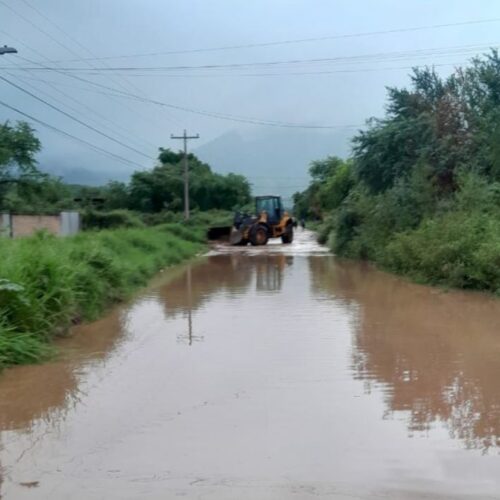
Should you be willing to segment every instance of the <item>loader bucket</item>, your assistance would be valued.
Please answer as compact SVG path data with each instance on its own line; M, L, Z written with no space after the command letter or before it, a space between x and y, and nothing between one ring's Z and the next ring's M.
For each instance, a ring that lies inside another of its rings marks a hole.
M233 227L230 234L229 241L230 245L237 245L241 243L243 239L243 233L239 230Z
M232 228L231 226L222 226L220 227L212 227L208 229L207 236L208 240L228 240L230 236Z

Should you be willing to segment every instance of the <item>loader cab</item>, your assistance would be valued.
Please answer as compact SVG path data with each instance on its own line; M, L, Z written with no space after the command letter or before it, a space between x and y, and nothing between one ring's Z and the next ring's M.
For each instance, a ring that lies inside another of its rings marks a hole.
M284 212L281 197L277 196L257 196L256 199L256 214L259 215L262 211L266 211L268 215L268 219L271 224L278 224L282 217Z

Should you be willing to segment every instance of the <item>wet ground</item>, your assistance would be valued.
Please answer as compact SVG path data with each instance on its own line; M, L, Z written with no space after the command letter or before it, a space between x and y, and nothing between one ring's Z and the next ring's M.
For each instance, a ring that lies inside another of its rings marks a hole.
M294 245L251 249L217 247L197 262L162 274L148 290L96 323L77 327L72 337L61 342L62 358L45 365L11 369L0 376L0 496L4 499L232 499L470 499L500 498L500 300L482 295L443 291L411 284L358 263L338 261L315 243L310 232L299 232Z

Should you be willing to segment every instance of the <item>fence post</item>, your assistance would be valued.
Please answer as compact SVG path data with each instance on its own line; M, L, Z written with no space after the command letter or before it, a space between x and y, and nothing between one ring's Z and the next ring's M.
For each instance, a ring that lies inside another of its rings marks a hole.
M79 212L73 211L66 211L60 213L60 236L68 236L76 234L80 231L80 216Z

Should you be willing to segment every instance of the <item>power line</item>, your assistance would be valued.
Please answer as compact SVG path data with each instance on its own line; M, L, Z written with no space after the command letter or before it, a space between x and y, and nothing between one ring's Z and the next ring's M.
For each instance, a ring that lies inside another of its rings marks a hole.
M2 29L0 29L1 33L15 41L24 47L28 50L38 55L43 59L50 61L43 53L39 51L35 48L28 45L22 40L14 36ZM108 95L113 101L118 103L121 106L135 114L137 116L144 119L142 115L135 110L123 103L114 98L115 96ZM18 55L14 58L22 60L31 64L35 64L39 66L44 67L42 63L39 63ZM20 70L26 72L30 72L32 71L18 66L17 68L11 67L7 69L14 70ZM140 140L150 147L156 148L156 146L143 139ZM117 127L123 130L127 130L115 123L108 119L108 121ZM48 83L53 85L57 85L57 82L43 82ZM67 74L60 72L61 75L65 76ZM82 103L78 103L82 106L87 107ZM98 115L98 113L93 110L92 112ZM59 71L53 70L57 73Z
M482 24L499 22L500 18L491 18L487 19L474 20L451 23L440 24L385 30L334 35L330 35L319 37L315 37L264 42L247 44L239 44L205 48L186 49L144 53L129 54L113 56L93 57L95 58L52 61L55 62L78 62L88 60L105 60L155 56L220 51L265 47L303 43L308 43L341 39L373 36L418 31Z
M13 74L7 71L6 73L13 78L16 78L35 91L52 99L60 105L64 106L79 115L81 115L81 111L70 105L62 102L54 96L39 88L34 86L32 82L40 82L44 84L54 91L61 95L66 99L76 104L91 114L90 119L99 124L99 120L96 117L100 118L101 126L109 130L117 136L122 138L130 143L139 143L136 139L117 131L116 129L121 130L129 135L130 131L118 124L114 122L105 116L76 98L60 89L53 82L42 80L35 78L28 78L16 75ZM153 145L147 144L148 147L157 148ZM102 122L106 122L112 125L111 126ZM32 74L31 70L26 73Z
M499 46L499 42L487 44L474 44L420 49L405 51L395 51L323 58L315 58L282 60L219 64L160 66L128 66L97 68L92 71L96 73L129 72L140 71L147 72L170 71L210 70L229 69L241 69L257 67L295 66L299 65L324 64L358 64L369 61L381 61L436 56L444 56L470 53L488 49ZM52 71L56 70L74 73L85 73L91 70L72 66L58 67L42 66L44 67L22 68L43 71Z
M121 156L106 150L87 141L62 130L30 115L0 100L0 105L1 105L29 119L34 122L39 124L53 131L72 139L85 145L96 151L118 160L129 165L136 167L139 165Z
M57 68L51 70L69 77L106 90L113 92L113 94L104 94L116 97L124 97L165 107L195 114L228 121L258 125L287 128L310 129L325 129L358 128L364 126L361 124L337 125L312 125L273 121L227 114L190 108L160 101L152 99L126 92L94 82ZM14 69L10 67L7 69Z
M151 74L142 74L138 73L127 75L130 77L144 77L151 78L151 76L173 78L194 78L249 77L258 77L279 76L283 77L296 76L319 75L349 74L378 72L382 71L411 70L431 66L432 68L450 66L458 66L468 61L455 62L419 65L383 67L379 68L342 69L338 70L312 71L301 71L274 73L242 73L222 74L218 73L196 74L163 74L157 73ZM85 72L85 76L99 76L98 73Z
M200 110L172 104L128 93L126 93L83 79L85 81L112 91L117 95L135 99L157 105L179 110L203 116L229 121L251 124L288 128L313 129L327 129L350 128L356 128L364 126L359 124L343 125L311 125L273 121L227 114ZM79 78L74 75L67 75Z
M55 22L34 6L27 0L22 0L25 5L26 5L42 18L49 23L70 40L94 58L98 57L94 53L74 37L62 28ZM109 78L109 80L118 84L122 89L127 90L121 82L122 81L130 88L134 91L139 92L143 92L135 84L131 82L123 75L114 75ZM123 106L142 118L143 119L151 123L150 117L146 118L145 116L122 103ZM88 62L85 63L92 68L97 69ZM99 62L102 66L107 67L103 62ZM178 121L175 118L174 116L174 121ZM48 61L50 59L44 58Z
M114 138L107 134L77 118L45 100L39 97L27 90L13 82L2 76L0 76L0 79L24 93L41 102L51 108L83 126L108 139L140 155L146 158L151 159L151 157L136 149L119 140Z
M61 42L48 32L37 25L29 19L7 4L2 0L0 0L0 4L1 4L38 31L53 41L65 50L79 58L79 54ZM36 12L44 18L48 20L48 18L42 14L34 7L25 1L25 4L32 8ZM132 112L139 116L145 120L150 121L134 110L128 107L122 103L123 106L128 108ZM49 20L54 25L62 32L67 33L55 23ZM48 61L50 60L46 56L42 54L42 58ZM91 65L87 63L92 69L99 69ZM130 87L137 89L133 84L129 83ZM118 84L123 88L125 88L119 81ZM74 40L70 35L66 34L70 39ZM124 80L127 80L123 77L120 77ZM35 51L39 54L41 52ZM74 42L77 43L81 45L79 42ZM23 43L23 45L27 45Z
M368 68L348 69L317 71L283 72L281 73L242 73L222 74L218 73L196 74L175 74L161 75L155 74L155 76L181 78L190 78L197 77L201 78L240 77L256 77L279 76L283 77L296 76L319 75L327 75L351 73L366 73L386 71L406 70L410 70L430 67L427 63L426 65L396 66L377 68ZM455 67L466 63L468 61L456 61L452 62L432 64L432 68L451 66ZM50 84L75 88L72 84L45 80L38 78L33 78L33 80ZM127 76L136 77L146 77L151 78L152 74L133 74ZM76 87L83 91L96 92L95 90L84 87ZM67 76L74 76L67 73L64 74ZM112 95L105 92L104 95ZM87 75L93 75L91 72Z
M114 100L114 98L119 97L123 97L123 95L134 95L124 91L102 85L70 73L63 71L58 68L49 68L40 63L35 62L21 56L17 55L16 57L27 62L31 64L36 64L41 67L36 69L49 69L54 72L64 76L69 77L78 81L84 82L93 86L96 86L111 90L114 93L96 92L110 97ZM134 110L128 106L126 106L130 111L134 112ZM141 114L136 112L137 116L141 116ZM16 69L11 67L10 67L7 69ZM22 68L16 68L19 69L24 69Z
M95 59L98 57L89 49L73 36L70 34L60 26L41 11L30 3L28 0L22 0L22 2L36 13L47 22L56 28L56 29L84 51L89 54ZM128 86L136 91L140 91L140 89L123 77L119 78L125 82ZM91 67L94 67L88 62L86 63ZM104 63L100 63L105 67ZM119 86L123 88L123 84ZM75 51L70 51L73 53ZM116 82L119 84L121 82Z
M69 77L109 91L111 91L113 96L129 98L157 105L195 114L229 121L259 125L278 127L308 129L326 129L355 128L364 126L360 124L340 125L311 125L272 121L214 112L199 110L151 99L126 92L80 77L71 73L66 73L61 70L55 69L54 71L65 75Z
M0 4L1 4L38 31L43 34L50 39L55 43L64 49L77 57L80 57L78 53L75 52L71 49L66 46L49 33L37 25L28 18L23 15L17 11L12 7L2 0L0 0Z

